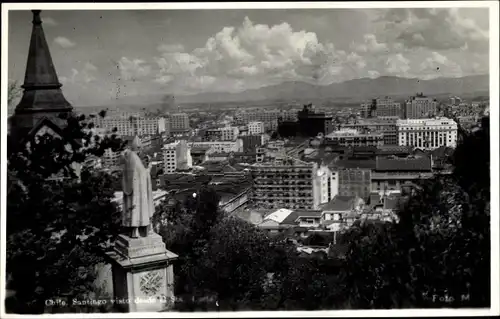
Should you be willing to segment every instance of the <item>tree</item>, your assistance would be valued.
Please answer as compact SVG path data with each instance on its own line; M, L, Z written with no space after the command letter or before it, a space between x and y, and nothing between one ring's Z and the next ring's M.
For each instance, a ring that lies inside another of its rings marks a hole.
M10 107L14 101L15 100L18 98L21 92L21 88L18 84L17 81L13 81L8 83L8 106Z
M422 181L399 213L399 223L359 223L350 229L346 235L350 242L346 263L346 281L348 290L346 302L353 308L447 307L484 307L489 305L490 266L489 223L489 176L485 168L489 168L489 137L487 126L483 125L483 130L467 136L457 148L454 157L455 170L453 176L438 176L431 180ZM475 158L469 154L478 154ZM471 176L477 176L476 181Z
M110 148L117 151L125 145L114 135L102 138L92 133L92 125L85 123L85 118L72 115L66 118L68 125L60 132L64 139L48 134L36 137L28 145L20 145L9 136L8 143L7 243L7 273L12 276L11 288L16 291L16 306L9 311L24 313L43 313L45 309L45 301L58 298L69 299L81 297L93 289L94 274L94 265L103 260L101 248L118 233L119 225L119 212L113 201L114 193L111 175L84 166L79 175L75 171L75 163L82 163L89 155L102 156L105 149Z

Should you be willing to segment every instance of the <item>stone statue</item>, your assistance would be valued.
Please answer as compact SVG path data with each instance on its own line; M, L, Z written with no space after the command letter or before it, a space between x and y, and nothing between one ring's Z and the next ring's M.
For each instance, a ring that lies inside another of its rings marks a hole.
M140 146L139 138L136 135L131 144L130 149L125 150L123 157L123 176L122 180L123 196L122 224L127 230L127 235L133 238L142 237L147 237L153 230L150 225L154 210L150 169L145 167L137 153Z

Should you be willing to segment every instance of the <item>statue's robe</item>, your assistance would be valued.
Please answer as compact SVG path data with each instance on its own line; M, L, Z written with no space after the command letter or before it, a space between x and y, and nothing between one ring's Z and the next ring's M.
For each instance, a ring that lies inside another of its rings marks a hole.
M145 168L139 156L134 151L126 150L123 155L124 166L122 183L123 195L122 226L129 227L142 227L150 225L150 219L154 212L154 206L153 202L151 178L149 169Z

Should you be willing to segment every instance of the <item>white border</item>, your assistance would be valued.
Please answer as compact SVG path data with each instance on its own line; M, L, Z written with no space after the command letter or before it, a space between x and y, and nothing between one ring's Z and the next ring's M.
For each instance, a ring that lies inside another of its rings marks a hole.
M8 10L30 10L34 9L51 10L129 10L144 9L151 10L168 9L172 10L185 9L301 9L351 8L355 9L380 8L431 7L435 8L448 7L481 7L490 9L489 25L490 31L490 103L491 137L491 248L492 253L491 264L491 308L478 310L435 309L417 310L356 310L342 311L250 312L188 313L142 313L119 314L120 317L127 318L147 317L154 318L165 318L170 317L179 318L198 317L202 318L215 317L225 318L230 317L320 317L341 316L346 317L363 316L370 317L401 316L410 317L435 315L440 316L490 316L499 314L499 277L500 273L499 254L499 199L498 195L499 175L499 90L499 5L497 1L444 2L434 1L402 1L395 2L302 2L220 3L124 3L110 4L82 3L2 3L2 23L1 122L2 131L1 138L1 195L0 199L1 207L0 222L1 226L0 253L2 266L5 259L5 231L6 215L5 211L6 185L6 145L8 69ZM64 314L60 315L43 315L39 317L56 318L100 318L105 317L114 318L116 314ZM1 296L0 305L0 318L7 318L25 317L20 315L8 315L4 313L4 300ZM0 266L0 288L3 293L5 285L5 267Z

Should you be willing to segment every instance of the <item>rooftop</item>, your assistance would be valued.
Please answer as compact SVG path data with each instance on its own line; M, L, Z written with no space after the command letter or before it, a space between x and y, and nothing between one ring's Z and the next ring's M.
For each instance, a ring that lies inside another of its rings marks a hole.
M431 158L426 156L418 157L396 158L398 157L386 157L376 156L376 171L416 171L427 172L432 170Z
M343 196L337 195L329 202L325 204L322 208L323 211L349 211L353 209L354 209L355 203L355 202L357 198L356 196Z

